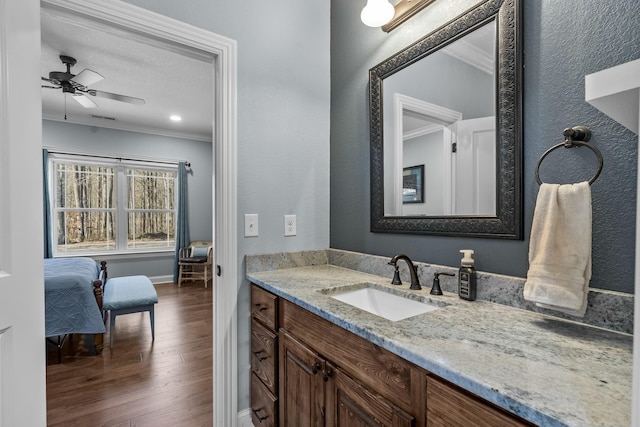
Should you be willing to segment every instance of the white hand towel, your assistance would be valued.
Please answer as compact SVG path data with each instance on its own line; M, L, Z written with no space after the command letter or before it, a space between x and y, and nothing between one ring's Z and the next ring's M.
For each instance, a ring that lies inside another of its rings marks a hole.
M590 186L587 181L575 184L542 184L537 199L531 231L529 254L529 268L524 289L524 298L541 307L557 310L574 316L583 317L586 310L591 268L592 219Z

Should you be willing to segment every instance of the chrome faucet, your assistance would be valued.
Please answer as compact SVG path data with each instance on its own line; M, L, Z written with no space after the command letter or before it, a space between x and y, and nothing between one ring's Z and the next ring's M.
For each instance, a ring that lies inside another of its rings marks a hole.
M394 277L391 283L395 285L402 285L399 274L399 269L397 265L397 260L403 260L408 264L411 279L411 283L410 290L420 290L422 289L418 278L417 271L415 266L408 256L401 254L397 254L392 258L388 264L395 267Z

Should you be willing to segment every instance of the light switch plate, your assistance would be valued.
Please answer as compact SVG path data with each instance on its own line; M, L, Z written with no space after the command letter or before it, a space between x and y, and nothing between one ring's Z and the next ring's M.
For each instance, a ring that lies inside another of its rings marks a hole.
M244 214L245 222L245 237L253 237L258 236L258 214Z

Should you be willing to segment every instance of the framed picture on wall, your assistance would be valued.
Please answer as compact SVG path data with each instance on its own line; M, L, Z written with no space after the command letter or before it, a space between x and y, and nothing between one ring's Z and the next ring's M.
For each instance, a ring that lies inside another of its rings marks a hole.
M415 166L403 168L403 203L424 203L424 164Z

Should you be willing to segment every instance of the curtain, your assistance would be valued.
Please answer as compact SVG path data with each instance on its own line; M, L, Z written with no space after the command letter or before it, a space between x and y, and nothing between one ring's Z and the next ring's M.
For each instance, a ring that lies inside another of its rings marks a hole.
M187 170L185 162L179 162L178 173L178 197L175 242L176 240L175 249L174 272L174 282L178 281L179 268L178 261L180 248L185 247L189 245L190 237L188 219L187 178Z
M49 154L47 149L43 149L43 202L43 225L44 243L43 248L44 254L44 258L53 258L52 240L51 229L52 231L50 204L49 187L48 183L49 177L48 165Z

